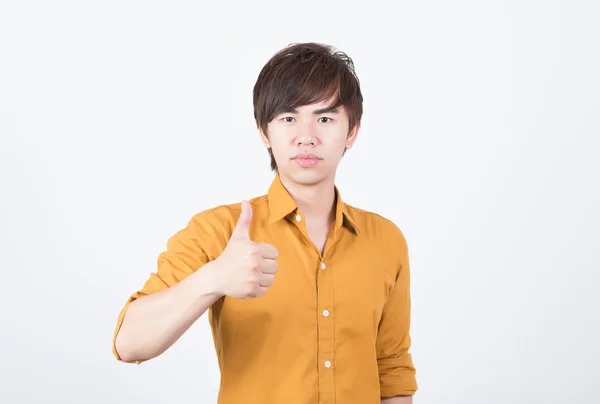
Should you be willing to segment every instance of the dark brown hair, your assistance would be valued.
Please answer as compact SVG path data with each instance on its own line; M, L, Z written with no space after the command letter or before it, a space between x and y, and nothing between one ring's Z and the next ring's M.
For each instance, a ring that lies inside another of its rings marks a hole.
M267 129L268 123L277 115L288 110L307 105L333 99L332 107L345 106L349 119L349 130L360 124L363 111L362 107L363 99L358 78L355 73L353 60L347 55L328 45L309 42L292 44L276 53L265 65L261 71L255 84L253 92L254 116L257 126L268 136ZM277 166L272 151L269 147L272 170L277 171Z

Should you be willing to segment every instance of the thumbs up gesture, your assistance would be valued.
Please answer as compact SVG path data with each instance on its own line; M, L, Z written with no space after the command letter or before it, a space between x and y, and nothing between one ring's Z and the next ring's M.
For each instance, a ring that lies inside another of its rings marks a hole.
M214 262L216 266L217 287L221 294L236 298L249 299L263 296L267 290L274 282L278 266L276 259L278 255L277 249L272 245L253 242L249 236L249 230L252 217L252 208L249 202L242 200L242 211L228 244L221 254Z

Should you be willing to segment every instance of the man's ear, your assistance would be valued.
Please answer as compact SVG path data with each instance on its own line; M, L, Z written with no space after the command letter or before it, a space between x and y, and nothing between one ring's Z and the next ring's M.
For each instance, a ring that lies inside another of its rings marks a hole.
M346 146L345 144L346 149L350 149L353 145L357 138L360 127L358 124L348 133L346 141Z
M267 135L266 134L262 129L259 129L259 134L263 143L265 146L265 147L269 148L271 147L270 142Z

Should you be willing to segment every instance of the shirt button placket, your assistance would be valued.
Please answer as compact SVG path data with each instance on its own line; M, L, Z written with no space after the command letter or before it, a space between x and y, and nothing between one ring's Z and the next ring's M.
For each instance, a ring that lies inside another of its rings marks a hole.
M331 268L326 264L325 260L321 260L319 264L319 270L317 273L318 291L317 300L317 308L319 313L318 324L318 347L319 363L322 364L318 367L319 393L319 404L334 403L333 365L334 359L334 348L335 344L334 337L333 298Z

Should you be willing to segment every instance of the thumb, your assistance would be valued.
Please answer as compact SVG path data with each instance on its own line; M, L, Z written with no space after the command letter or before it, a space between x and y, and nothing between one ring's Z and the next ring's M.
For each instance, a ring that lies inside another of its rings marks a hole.
M241 204L242 210L235 228L234 229L231 237L232 239L249 238L249 230L252 217L252 208L249 202L244 200Z

